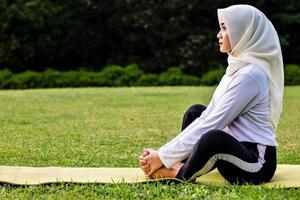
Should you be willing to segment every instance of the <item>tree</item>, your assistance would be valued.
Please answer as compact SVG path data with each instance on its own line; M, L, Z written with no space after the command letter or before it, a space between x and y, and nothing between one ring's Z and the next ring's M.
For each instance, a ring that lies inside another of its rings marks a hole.
M192 0L188 1L172 0L69 0L62 1L45 0L0 0L0 69L7 68L13 71L23 71L27 69L40 71L50 68L61 70L70 70L82 68L93 70L101 70L105 65L114 64L124 66L135 63L145 72L158 73L164 71L171 66L180 66L183 72L200 75L211 69L226 65L226 55L220 54L218 50L216 35L219 29L216 12L217 8L223 8L233 4L243 3L252 5L262 10L273 23L279 34L283 50L285 63L292 63L299 64L299 46L293 44L298 44L299 27L300 19L300 1L296 0L258 0L254 1L246 0L242 1L232 0Z

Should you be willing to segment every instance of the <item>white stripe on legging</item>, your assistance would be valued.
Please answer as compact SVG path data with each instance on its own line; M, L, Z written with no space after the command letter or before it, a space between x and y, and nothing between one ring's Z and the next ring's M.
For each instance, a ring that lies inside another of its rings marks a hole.
M259 153L258 161L255 163L251 163L244 161L237 157L229 154L216 154L210 158L204 166L203 168L202 168L193 175L188 181L192 181L196 179L198 177L209 172L213 167L218 160L223 160L231 163L235 165L245 171L253 173L256 172L258 172L262 167L265 162L264 157L266 146L262 145L258 145L258 149Z

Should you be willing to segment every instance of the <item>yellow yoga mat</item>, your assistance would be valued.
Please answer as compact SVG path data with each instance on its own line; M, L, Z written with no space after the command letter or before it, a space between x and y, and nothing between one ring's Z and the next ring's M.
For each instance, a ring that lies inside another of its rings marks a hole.
M0 166L0 183L7 183L19 185L34 185L50 183L68 182L81 183L134 183L152 181L157 181L152 179L148 179L139 168L78 168L56 167L28 167L6 166ZM300 165L278 165L276 172L272 180L269 183L263 184L267 187L300 187ZM225 185L229 185L216 169L214 171L197 178L195 183L202 184Z

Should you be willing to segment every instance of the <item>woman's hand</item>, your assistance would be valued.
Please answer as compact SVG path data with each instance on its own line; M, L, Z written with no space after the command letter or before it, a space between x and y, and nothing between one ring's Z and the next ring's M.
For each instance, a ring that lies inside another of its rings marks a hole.
M142 170L144 171L145 175L150 176L156 171L163 166L163 164L160 159L156 150L152 149L145 149L144 152L139 158L140 165Z

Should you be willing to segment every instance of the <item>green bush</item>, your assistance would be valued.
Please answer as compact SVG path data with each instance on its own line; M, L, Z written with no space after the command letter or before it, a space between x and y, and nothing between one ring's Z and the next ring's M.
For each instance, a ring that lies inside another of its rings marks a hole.
M7 69L3 70L1 70L0 73L0 88L8 88L8 84L7 86L8 81L12 76L13 75L11 71Z
M199 85L200 83L200 79L194 76L188 75L184 75L179 67L172 67L171 69L170 67L167 71L160 74L159 79L161 85Z
M299 65L291 64L287 64L285 67L284 71L285 75L285 85L299 85L300 83L300 67Z
M160 80L161 85L178 85L182 82L181 81L182 72L180 68L172 67L173 68L169 68L166 72L161 73L159 77L159 82Z
M201 79L195 76L187 75L182 75L181 78L181 85L200 85L201 83Z
M124 75L125 71L123 70L125 69L120 66L116 65L111 65L106 67L100 72L99 81L99 85L102 86L117 86L117 79L123 75Z
M22 89L37 88L41 87L40 85L41 75L40 73L32 71L25 71L25 72L17 74L11 77L7 82L7 88L16 89Z
M105 86L150 86L173 85L214 85L219 83L225 72L224 68L210 71L203 75L201 79L195 76L183 74L180 68L176 67L169 68L168 70L160 74L145 74L135 65L130 65L123 67L115 65L111 65L99 72L94 72L82 70L78 71L72 71L62 72L49 69L40 73L32 71L28 71L17 74L13 74L10 70L0 70L0 88L4 89L7 88L17 89L40 88L71 87ZM300 69L299 65L294 65L290 64L285 66L285 85L293 85L300 84Z
M48 69L42 73L41 78L41 83L40 81L41 87L46 88L60 87L58 83L58 80L60 80L62 75L62 73L58 71L50 69Z
M142 75L144 73L135 65L129 65L124 68L124 74L117 78L116 82L115 82L117 86L132 86L136 85L137 82Z
M202 76L201 82L203 85L207 85L210 86L218 84L223 76L225 72L225 70L223 69L215 69L217 70L212 70L206 73Z
M86 72L82 73L81 71L75 71L61 72L53 70L49 69L51 70L46 70L46 71L42 73L41 80L42 78L41 84L42 86L47 88L56 87L78 87L80 86L85 82L81 81L81 76Z
M132 86L136 85L139 79L143 74L143 72L137 66L133 64L134 65L129 65L125 67L117 66L119 65L114 65L108 66L101 71L99 77L98 75L99 81L99 86Z
M84 71L80 71L79 78L78 82L79 86L102 86L100 81L101 75L100 73L96 72L90 72Z
M156 86L160 85L159 79L159 75L153 74L144 74L137 80L136 85L139 86Z
M39 84L40 86L39 87L47 88L64 87L76 87L95 86L102 86L99 82L99 73L93 72L89 72L84 70L76 71L61 72L51 69L47 69L47 70L41 73L41 79Z
M109 86L105 84L105 81L107 81L106 78L104 82L103 80L103 74L100 73L102 72L88 72L91 74L87 77L89 77L89 85L87 86Z
M80 81L82 76L80 75L83 74L79 71L70 71L62 73L60 79L57 80L59 87L77 87L82 86L83 82Z

